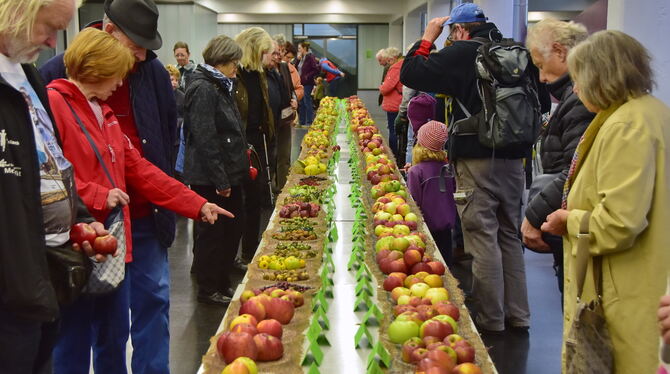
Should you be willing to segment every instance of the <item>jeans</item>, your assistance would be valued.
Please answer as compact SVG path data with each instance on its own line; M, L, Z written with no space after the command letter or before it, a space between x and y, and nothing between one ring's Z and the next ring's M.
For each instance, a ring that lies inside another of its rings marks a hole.
M512 326L529 326L530 316L522 244L518 234L522 196L524 185L524 172L522 159L486 159L458 159L456 165L458 191L465 193L465 199L456 202L461 220L465 247L465 251L472 254L473 292L479 306L477 321L484 330L504 331L506 319Z
M298 110L299 122L300 125L311 125L314 117L314 111L311 94L314 86L312 85L304 85L304 94L303 98L299 102L299 106Z
M129 334L129 283L127 279L121 283L117 289L109 293L97 296L83 295L74 303L62 309L61 318L61 327L57 343L54 349L54 374L89 374L90 353L93 348L93 366L96 374L127 374L126 359L126 347Z
M49 322L43 322L24 319L17 316L12 312L8 310L0 302L0 374L51 374L51 356L53 347L56 343L59 321Z
M132 374L169 374L169 305L169 270L167 254L167 249L159 243L154 222L151 217L132 220L133 260L128 266L129 271L125 276L130 279L131 336L133 346L132 365Z
M397 159L397 139L395 129L395 120L399 112L386 112L387 116L387 122L389 146L393 154Z

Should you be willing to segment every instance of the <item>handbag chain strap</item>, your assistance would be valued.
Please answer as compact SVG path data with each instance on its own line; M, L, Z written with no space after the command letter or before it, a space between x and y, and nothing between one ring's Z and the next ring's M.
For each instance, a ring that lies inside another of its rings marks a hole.
M589 259L592 259L592 267L594 286L597 298L600 299L602 295L602 276L602 256L591 256L589 251L590 243L589 222L591 214L592 213L588 212L582 216L580 223L579 232L577 235L577 249L575 265L575 271L577 286L577 295L578 299L581 299L588 267Z

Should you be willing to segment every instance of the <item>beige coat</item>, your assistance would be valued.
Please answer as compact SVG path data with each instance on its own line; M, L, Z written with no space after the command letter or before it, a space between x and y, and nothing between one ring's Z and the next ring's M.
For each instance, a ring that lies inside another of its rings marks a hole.
M667 273L670 268L670 148L670 108L654 97L649 95L626 102L604 122L575 180L568 199L568 234L564 239L565 283L564 341L573 318L576 296L574 266L577 234L581 217L590 210L591 255L602 255L603 302L605 315L614 344L615 372L623 374L640 373L654 373L658 365L659 332L656 321L656 313L661 295L665 293ZM589 270L583 300L591 300L594 294L592 276Z

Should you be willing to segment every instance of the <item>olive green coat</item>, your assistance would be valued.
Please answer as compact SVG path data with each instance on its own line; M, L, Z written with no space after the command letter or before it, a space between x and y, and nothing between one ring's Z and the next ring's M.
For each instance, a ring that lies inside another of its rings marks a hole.
M568 198L569 217L567 224L568 233L564 240L565 284L564 342L573 319L576 297L574 262L580 219L587 212L592 212L589 220L590 252L592 256L602 255L602 276L604 313L614 345L615 373L654 373L658 365L659 332L656 321L656 313L661 295L665 293L667 273L670 268L670 148L670 109L656 98L648 95L624 103L603 123L575 179ZM590 264L583 300L592 300L594 293ZM597 116L590 126L599 121Z

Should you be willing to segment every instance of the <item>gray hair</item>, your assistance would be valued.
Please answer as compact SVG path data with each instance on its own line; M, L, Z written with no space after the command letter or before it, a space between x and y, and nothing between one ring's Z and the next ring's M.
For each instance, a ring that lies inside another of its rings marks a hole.
M552 48L552 43L557 43L565 47L568 51L579 43L586 39L588 35L587 28L583 25L572 21L568 22L552 19L544 19L529 28L526 41L526 45L529 49L535 49L547 58Z
M285 46L287 42L286 38L284 34L277 34L272 36L273 40L276 41L279 46L283 47Z
M243 53L241 47L230 37L223 35L219 35L209 41L202 54L205 63L213 67L219 65L228 63L232 61L239 61L242 57Z
M384 53L387 58L391 58L395 59L401 57L402 55L402 53L398 48L394 47L389 47L387 48L386 48Z

